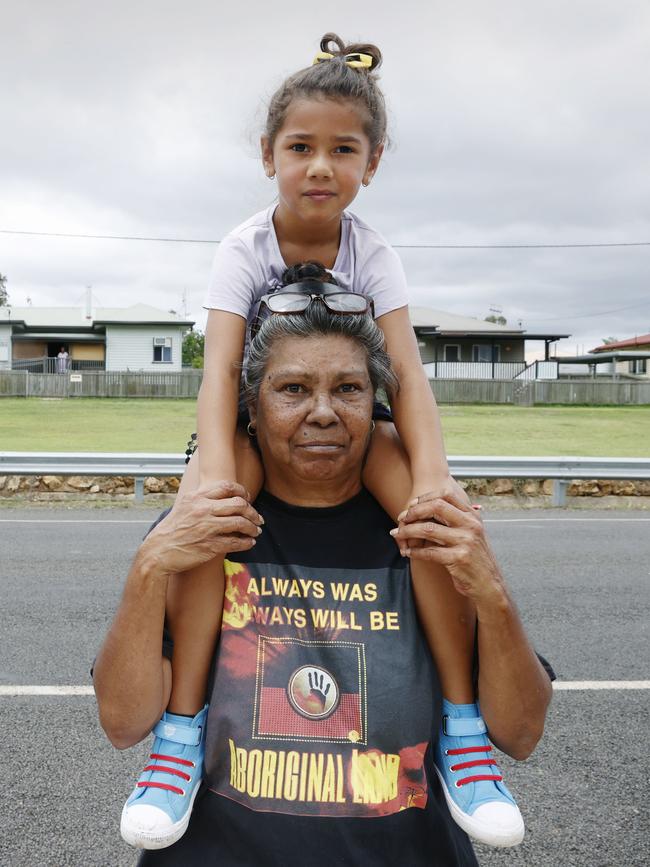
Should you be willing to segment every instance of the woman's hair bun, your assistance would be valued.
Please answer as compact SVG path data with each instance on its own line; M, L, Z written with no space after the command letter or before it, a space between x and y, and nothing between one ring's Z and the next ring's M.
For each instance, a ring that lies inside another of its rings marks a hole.
M380 50L376 45L367 43L354 43L346 45L343 41L336 33L328 32L322 38L320 42L320 50L332 54L336 57L343 56L354 53L362 53L372 56L372 65L369 71L376 71L380 66L382 62L382 55Z
M286 269L282 276L282 282L283 286L289 285L307 280L313 280L337 284L333 276L321 263L312 260L296 264Z

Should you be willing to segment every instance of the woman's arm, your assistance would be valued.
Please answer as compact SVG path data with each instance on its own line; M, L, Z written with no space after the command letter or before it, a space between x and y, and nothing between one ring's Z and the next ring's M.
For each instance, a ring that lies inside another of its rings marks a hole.
M161 654L167 587L170 575L213 568L213 560L230 552L248 550L255 544L261 522L260 516L247 501L243 487L233 482L221 482L210 489L182 495L174 508L149 534L137 552L127 579L120 605L95 662L93 674L101 724L112 743L119 748L131 746L147 735L167 705L171 688L171 667Z
M95 662L93 670L94 687L98 703L100 722L110 741L116 748L125 749L140 741L152 729L167 705L171 689L171 664L162 655L162 645L165 605L168 577L148 548L146 541L135 557L128 575L119 607Z
M431 491L440 492L448 487L449 474L438 407L421 361L414 332L409 317L407 307L403 307L379 317L377 321L385 336L387 349L399 380L399 391L390 397L395 424L410 461L413 484L413 497Z
M478 695L483 716L495 745L516 759L521 760L531 755L543 733L546 712L552 696L551 682L529 642L513 601L501 579L502 586L492 600L487 600L477 607L479 672Z
M393 534L403 554L428 565L432 581L451 580L458 592L470 598L474 604L478 620L479 670L478 699L492 740L502 750L517 759L523 759L532 753L543 732L545 716L552 694L551 682L530 644L484 531L481 519L469 506L457 499L426 499L402 513L400 527ZM413 539L423 547L411 548Z
M206 327L204 373L198 399L197 420L200 485L205 486L220 480L232 480L236 479L235 454L235 435L241 373L241 366L247 321L239 315L218 310L210 310Z

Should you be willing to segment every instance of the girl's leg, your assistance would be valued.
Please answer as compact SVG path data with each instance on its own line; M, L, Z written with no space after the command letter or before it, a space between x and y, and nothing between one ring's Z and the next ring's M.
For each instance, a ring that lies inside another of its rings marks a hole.
M411 560L412 584L418 615L439 674L443 696L441 721L434 754L436 770L453 819L476 840L495 846L511 846L520 843L524 835L524 823L514 799L503 783L503 777L490 755L492 751L474 694L472 674L476 617L472 603L456 591L446 568ZM396 520L412 490L409 463L393 425L386 422L377 422L364 472L364 482L386 511Z
M120 827L123 838L132 845L148 849L157 849L170 845L180 838L186 830L202 775L207 711L206 696L209 669L220 629L224 590L224 572L222 562L214 560L186 573L173 576L168 589L166 620L174 642L171 670L171 689L170 700L161 720L154 729L155 738L150 759L123 809ZM237 477L254 498L262 484L261 464L247 437L243 435L236 440ZM181 495L198 489L198 461L195 455L189 464L179 489ZM184 781L181 789L178 778Z
M431 563L424 570L421 562L413 560L411 566L414 593L419 617L439 674L443 695L453 703L470 703L474 701L472 681L472 666L476 618L473 606L469 599L457 593L446 570L442 567L436 580L431 580ZM412 489L411 476L408 459L393 423L377 420L363 474L363 483L395 521L404 508Z
M174 714L194 715L204 706L208 673L214 649L220 630L224 588L223 567L215 562L213 570L205 569L173 576L169 583L166 614L168 627L174 642L172 665L172 687L168 710ZM237 430L236 447L237 481L247 489L253 501L258 494L263 482L262 466L257 452L251 445L249 437L243 432ZM190 460L181 482L177 496L188 493L198 488L199 477L197 451Z

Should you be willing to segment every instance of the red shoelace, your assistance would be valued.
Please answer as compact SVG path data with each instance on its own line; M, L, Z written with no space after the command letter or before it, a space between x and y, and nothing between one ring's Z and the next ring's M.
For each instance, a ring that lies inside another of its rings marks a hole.
M489 758L482 758L459 763L450 766L450 770L454 772L480 766L493 766L498 770L495 761ZM469 783L483 781L500 781L503 779L502 775L496 774L479 774L466 777L455 782L458 787ZM476 753L491 753L492 747L488 745L445 750L446 755L462 755Z
M152 771L160 773L166 773L180 777L189 783L191 776L183 771L162 765L150 764L145 767L143 772ZM148 787L160 788L181 795L185 794L184 790L176 786L170 784L153 781L143 781L137 783L137 787L143 788ZM150 759L176 763L186 767L195 767L194 763L191 761L161 754L150 754Z

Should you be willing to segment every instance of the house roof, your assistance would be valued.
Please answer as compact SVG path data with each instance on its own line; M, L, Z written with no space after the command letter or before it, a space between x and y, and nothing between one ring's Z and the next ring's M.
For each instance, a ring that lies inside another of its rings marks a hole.
M458 315L435 309L415 306L409 307L410 320L414 328L435 328L442 332L469 332L473 333L484 332L490 334L498 333L510 335L514 333L521 334L521 329L514 329L506 325L489 322L472 317Z
M591 353L577 356L556 356L548 360L563 364L590 364L595 365L619 361L650 358L650 349L647 351L634 351L616 350L608 352Z
M411 323L415 329L429 329L443 334L460 336L467 335L484 335L490 337L502 336L507 337L519 337L523 339L546 339L555 340L571 335L565 334L534 334L520 328L490 322L473 317L463 316L430 308L411 306L409 312Z
M593 349L591 352L603 352L626 348L631 348L637 346L641 346L650 347L650 333L643 335L637 336L620 341L616 341L604 344Z
M135 304L128 307L93 307L90 318L86 317L85 306L71 307L0 307L0 323L19 323L28 328L92 328L97 325L114 324L144 324L159 325L166 324L187 327L191 327L194 323L175 314L144 304Z

